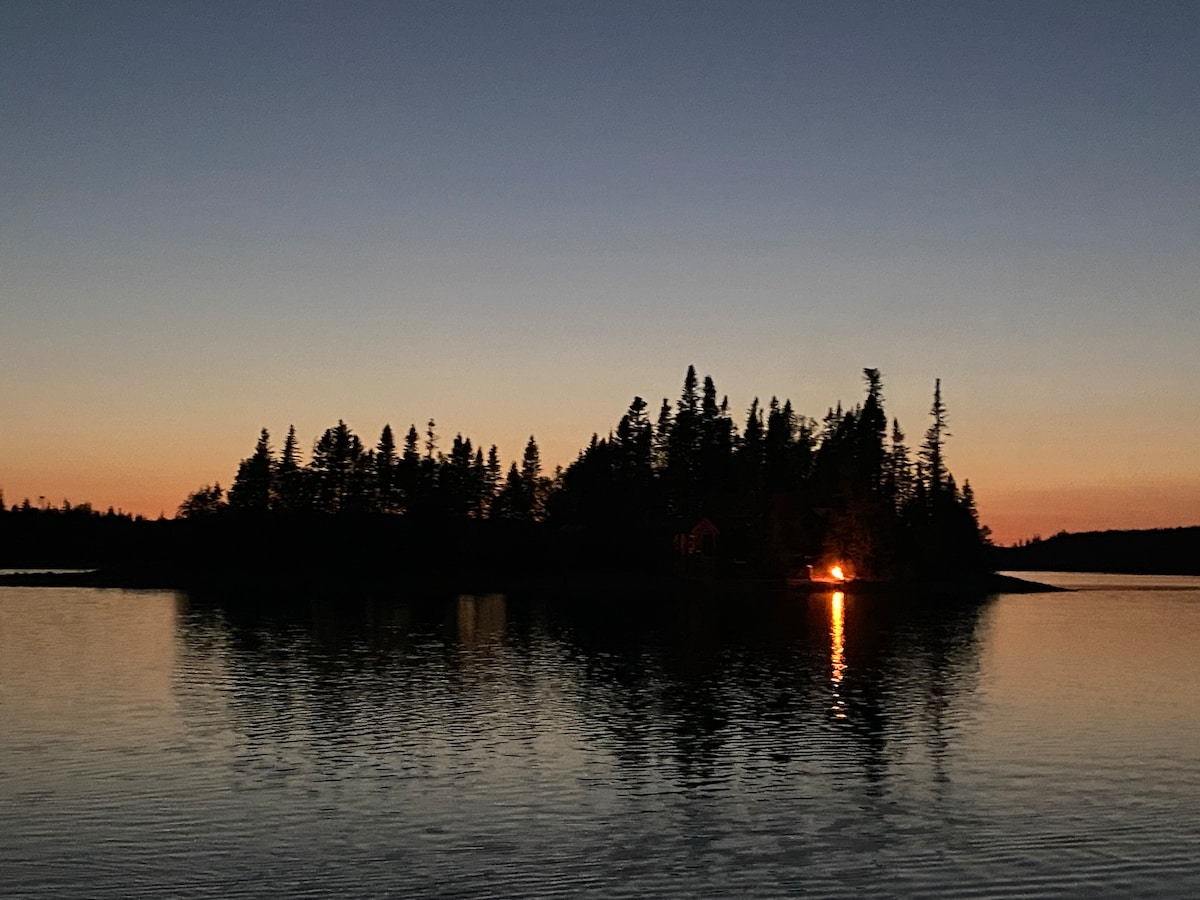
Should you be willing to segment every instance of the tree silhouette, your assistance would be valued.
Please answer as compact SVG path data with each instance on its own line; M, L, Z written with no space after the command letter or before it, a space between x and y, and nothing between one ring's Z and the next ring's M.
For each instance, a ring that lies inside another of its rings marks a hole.
M932 421L927 429L920 453L927 481L927 490L930 500L935 503L943 496L947 481L947 472L944 462L944 440L948 435L946 410L941 397L940 378L935 380L934 394L930 414Z
M492 510L496 495L500 488L501 466L497 445L492 444L489 448L483 473L482 504L482 513L488 516L492 515Z
M336 513L344 510L349 511L358 507L360 489L356 475L367 463L361 441L349 428L344 421L339 420L337 426L327 429L315 443L310 466L314 493L314 508L319 512Z
M666 469L669 501L673 512L679 515L690 516L695 514L696 484L699 474L698 460L700 444L700 398L697 375L694 366L689 364L667 443L668 456Z
M388 513L400 512L403 507L399 473L400 463L392 430L389 424L384 424L375 452L374 459L378 510Z
M178 515L182 518L197 518L216 514L225 508L224 492L219 483L215 483L211 486L205 485L193 492L189 493L178 509Z
M264 427L251 457L241 461L237 474L229 492L228 503L231 508L257 512L265 512L270 509L274 490L275 461L270 447L268 430Z
M290 425L283 449L277 468L274 485L275 491L272 508L284 512L294 512L303 509L305 505L304 488L304 472L300 464L297 438L294 425Z
M522 499L523 506L520 518L539 521L544 517L547 486L541 475L540 451L533 435L531 435L523 452L521 469Z
M423 435L411 424L399 453L390 424L383 426L377 444L369 450L342 419L319 435L307 466L300 459L294 426L276 463L264 428L251 456L240 461L227 502L218 484L191 493L179 508L179 517L248 522L245 512L309 513L288 526L325 528L311 523L339 515L345 544L353 533L376 546L380 559L401 545L452 558L456 554L515 559L554 534L560 559L603 565L605 560L651 568L670 564L676 537L706 518L718 527L715 561L730 571L790 572L800 563L837 559L862 578L931 577L939 573L976 571L983 566L987 532L981 525L969 482L960 491L944 460L948 414L936 379L929 427L913 464L900 423L885 414L883 379L878 369L864 368L864 401L846 409L840 401L819 421L797 413L789 399L772 396L765 409L753 399L740 435L713 380L689 364L677 402L664 399L653 425L643 396L635 396L607 436L595 435L570 465L546 477L539 447L532 434L506 476L495 444L486 453L467 436L457 433L447 454L439 451L435 420L429 418ZM403 529L403 542L390 544L383 536L393 526ZM496 545L485 554L466 537Z
M510 464L505 483L496 498L494 506L494 517L503 520L514 520L525 521L530 518L530 500L525 484L515 462Z

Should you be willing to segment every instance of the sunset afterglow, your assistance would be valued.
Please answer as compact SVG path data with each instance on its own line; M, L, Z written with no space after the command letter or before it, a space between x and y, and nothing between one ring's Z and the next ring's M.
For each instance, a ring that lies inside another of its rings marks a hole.
M443 450L458 432L514 461L534 433L548 472L614 428L633 395L675 401L688 363L713 376L740 429L752 401L778 397L819 422L831 404L860 402L862 367L882 370L886 411L919 447L934 379L941 377L950 418L949 465L973 485L981 519L1000 543L1061 531L1198 524L1200 483L1195 450L1200 347L1197 28L1188 4L687 5L457 4L6 3L0 35L0 96L4 105L0 310L0 489L6 502L82 503L168 517L198 485L230 482L264 426L278 449L292 424L304 450L341 418L372 444L386 422L399 432L435 418Z

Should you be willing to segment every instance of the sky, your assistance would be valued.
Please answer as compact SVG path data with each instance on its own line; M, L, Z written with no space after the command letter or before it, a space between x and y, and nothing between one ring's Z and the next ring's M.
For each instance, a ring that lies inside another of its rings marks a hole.
M568 464L593 433L612 429L634 395L677 398L687 365L711 375L742 421L752 398L786 397L809 417L863 399L862 368L882 369L886 410L919 443L937 377L949 412L948 463L959 481L971 480L983 520L1002 543L1063 530L1200 525L1200 4L1145 2L944 3L662 2L5 2L0 10L0 482L8 504L27 496L170 516L188 491L217 480L227 486L264 426L278 446L291 423L305 446L342 418L371 445L386 422L400 433L433 417L445 445L459 432L513 460L533 433L548 464Z

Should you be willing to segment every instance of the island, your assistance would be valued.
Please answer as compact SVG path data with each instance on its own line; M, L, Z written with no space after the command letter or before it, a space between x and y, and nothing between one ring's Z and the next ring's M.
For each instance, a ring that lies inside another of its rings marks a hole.
M277 454L265 427L226 490L216 481L184 497L175 518L148 520L86 505L0 504L0 566L82 569L74 572L9 572L0 579L30 582L170 586L281 579L298 583L437 581L495 589L536 579L586 578L619 584L634 579L776 584L797 589L876 591L899 585L958 586L1013 590L1024 583L997 577L987 529L980 522L969 480L959 485L946 463L947 409L935 379L928 423L919 446L911 450L899 422L885 413L882 375L876 368L863 369L865 396L848 409L838 402L817 419L796 412L790 400L752 401L739 427L710 375L701 380L689 365L678 400L663 399L655 417L643 397L636 395L607 435L594 434L569 465L545 472L534 436L504 472L495 444L487 450L458 433L445 449L431 418L421 433L414 423L399 444L389 424L370 447L343 420L322 432L305 461L293 427Z

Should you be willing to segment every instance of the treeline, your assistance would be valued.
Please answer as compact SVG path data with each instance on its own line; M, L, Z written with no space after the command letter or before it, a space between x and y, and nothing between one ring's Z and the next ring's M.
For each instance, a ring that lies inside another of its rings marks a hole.
M314 444L309 463L302 464L294 427L289 428L280 456L274 453L268 429L263 428L252 455L241 461L227 496L219 484L207 485L188 495L177 512L185 518L214 514L224 509L258 512L345 514L396 514L444 518L542 520L555 483L543 476L538 445L532 435L525 448L520 468L514 461L503 479L497 447L493 444L486 453L458 433L448 454L439 450L435 422L430 420L422 437L412 425L399 449L390 426L385 424L375 447L369 447L342 421L324 431Z
M1161 529L1119 530L1069 533L1061 532L1047 539L1037 539L1011 547L998 547L993 550L993 562L997 568L1024 571L1058 571L1137 574L1200 575L1200 526Z
M369 447L342 420L317 437L308 461L302 461L294 427L277 454L264 428L251 455L241 461L227 494L217 483L191 493L178 508L181 519L290 518L423 522L470 532L474 546L486 545L491 534L537 541L564 564L646 569L703 560L713 570L784 573L806 562L843 561L861 578L913 578L981 571L986 565L987 530L980 527L970 484L958 485L946 465L947 411L936 381L928 426L919 447L911 451L899 423L885 414L882 377L877 369L864 369L865 398L851 408L831 407L819 421L796 412L789 400L751 403L740 428L710 376L701 380L690 366L677 401L664 400L653 419L646 401L636 396L611 433L596 435L567 468L545 476L536 439L530 437L519 465L513 461L504 475L495 444L485 452L459 433L447 453L441 449L432 419L422 434L412 425L399 448L389 425ZM700 529L707 536L703 544L693 540Z
M0 492L0 566L76 566L85 567L101 565L117 556L135 534L144 533L151 523L146 519L110 507L104 512L97 511L88 503L71 504L66 498L59 504L51 504L42 496L35 502L27 498L7 508Z

